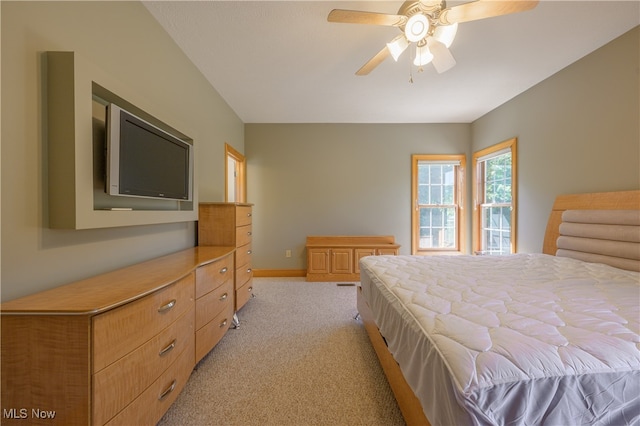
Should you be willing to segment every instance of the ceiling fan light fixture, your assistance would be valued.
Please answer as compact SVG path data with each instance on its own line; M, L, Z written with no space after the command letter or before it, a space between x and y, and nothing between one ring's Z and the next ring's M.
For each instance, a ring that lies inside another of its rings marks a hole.
M458 24L459 23L455 23L451 25L440 25L436 27L433 34L433 38L437 40L443 44L448 48L450 47L455 38L457 32Z
M413 63L420 67L431 61L436 71L441 73L456 65L456 61L449 49L457 33L458 23L467 22L527 11L536 7L540 0L508 0L504 1L476 0L471 1L461 0L461 4L447 7L445 0L405 0L395 14L339 9L333 9L326 18L330 22L336 22L397 27L405 37L397 37L385 46L355 73L360 76L368 74L390 55L397 60L410 43L415 43L417 48Z
M449 50L445 45L434 38L430 36L427 40L427 45L434 56L433 61L433 65L438 73L442 73L450 69L457 64L453 56Z
M434 57L429 48L426 44L422 45L418 45L416 48L416 54L414 60L414 65L419 67L427 64L431 62Z
M405 35L407 39L411 42L417 42L425 38L428 33L430 28L430 24L426 16L422 14L418 13L411 16L408 20L405 26Z
M408 47L409 43L407 39L404 34L400 34L400 35L393 39L391 42L387 43L387 47L394 60L397 62L400 56Z

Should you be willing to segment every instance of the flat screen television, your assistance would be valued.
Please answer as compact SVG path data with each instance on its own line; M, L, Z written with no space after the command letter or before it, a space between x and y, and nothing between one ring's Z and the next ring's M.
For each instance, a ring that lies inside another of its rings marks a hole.
M107 109L106 136L106 191L109 195L192 201L193 173L193 153L191 144L157 127L114 104L108 104Z

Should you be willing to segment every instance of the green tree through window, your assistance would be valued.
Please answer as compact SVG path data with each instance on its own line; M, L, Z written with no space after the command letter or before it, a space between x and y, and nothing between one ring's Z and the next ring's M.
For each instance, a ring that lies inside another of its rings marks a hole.
M477 253L494 255L507 254L515 252L515 154L516 140L512 139L474 154L473 158L476 180L474 195L475 203L474 228L474 249Z

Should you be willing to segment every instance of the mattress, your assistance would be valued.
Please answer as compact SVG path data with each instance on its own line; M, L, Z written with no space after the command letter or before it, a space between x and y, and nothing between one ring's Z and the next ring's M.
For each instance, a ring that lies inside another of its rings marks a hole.
M509 256L370 256L360 260L362 292L374 315L374 319L408 383L420 401L426 416L433 425L499 424L504 425L617 425L640 424L640 274L603 265L540 254L517 254Z

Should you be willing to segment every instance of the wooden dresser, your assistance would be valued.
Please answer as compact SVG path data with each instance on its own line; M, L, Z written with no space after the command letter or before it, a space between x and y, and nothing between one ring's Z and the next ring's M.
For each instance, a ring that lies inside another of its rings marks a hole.
M238 203L199 203L198 240L198 246L215 246L219 245L235 247L235 308L236 312L242 308L250 298L253 292L252 279L252 204Z
M217 343L228 327L220 322L231 313L233 304L229 284L233 279L232 261L233 247L197 247L1 304L1 344L1 400L2 424L58 424L81 425L156 424L176 398L186 383L196 362ZM219 293L225 288L228 296Z
M380 255L398 255L400 245L396 244L393 236L308 236L306 241L307 259L307 281L360 281L359 261L363 256Z
M195 305L195 328L196 332L195 339L195 345L196 363L202 359L219 341L231 325L234 313L234 260L232 255L228 255L214 262L200 267L196 270Z

